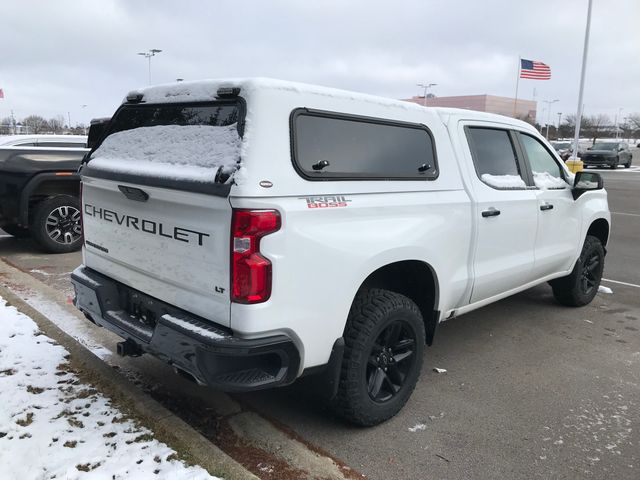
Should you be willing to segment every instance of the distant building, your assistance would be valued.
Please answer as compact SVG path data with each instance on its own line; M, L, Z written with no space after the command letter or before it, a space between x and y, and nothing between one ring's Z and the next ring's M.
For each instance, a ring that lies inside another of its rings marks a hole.
M489 95L482 95L455 96L443 97L427 97L427 106L431 106L459 108L494 113L514 117L514 98ZM518 99L516 106L516 118L525 119L535 120L537 105L535 101ZM411 102L424 105L425 98L420 96L416 96L405 100Z

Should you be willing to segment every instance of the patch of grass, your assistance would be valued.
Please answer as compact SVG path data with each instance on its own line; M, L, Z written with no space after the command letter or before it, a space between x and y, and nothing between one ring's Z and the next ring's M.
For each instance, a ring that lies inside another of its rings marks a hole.
M94 395L97 394L97 390L92 388L88 388L90 389L86 389L80 390L77 394L76 392L75 398L80 399L84 399Z
M79 471L88 472L93 470L100 466L101 464L102 463L98 462L94 464L87 463L85 464L80 464L76 465L76 469Z
M19 439L30 438L33 436L29 433L27 432L23 434L19 437Z
M30 425L33 421L34 414L31 412L27 413L27 414L25 419L20 419L14 422L20 426L26 427L26 426Z
M152 434L144 434L137 436L135 439L126 441L127 444L138 443L148 442L153 440L153 438L154 438Z
M0 432L0 438L2 438L6 436L8 434L5 432Z
M62 445L65 447L70 448L74 448L76 447L78 442L74 440L68 440Z
M178 455L175 453L173 453L168 456L167 456L166 460L167 462L178 461L179 459Z
M114 432L111 432L103 434L103 437L107 438L111 438L115 436L117 434Z
M15 374L17 372L13 369L9 368L10 369L7 369L0 371L0 376L10 376Z
M84 426L83 422L72 417L71 418L67 418L67 422L73 427L78 428L84 428Z
M36 394L40 394L45 391L44 390L44 389L39 387L35 387L31 385L29 385L28 387L27 385L27 390L29 393Z

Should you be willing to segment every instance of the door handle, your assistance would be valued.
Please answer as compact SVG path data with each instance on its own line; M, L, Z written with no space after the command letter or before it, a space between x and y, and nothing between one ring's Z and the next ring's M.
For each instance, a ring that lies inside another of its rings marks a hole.
M550 210L554 208L555 207L551 204L545 203L540 206L540 210L543 211Z
M492 207L487 210L483 211L482 212L482 217L491 217L500 215L501 211L496 209Z

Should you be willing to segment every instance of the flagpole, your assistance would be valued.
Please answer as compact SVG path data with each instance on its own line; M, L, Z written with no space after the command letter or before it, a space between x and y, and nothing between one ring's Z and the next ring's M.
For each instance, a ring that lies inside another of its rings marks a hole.
M518 63L517 76L515 94L514 104L513 113L513 117L516 118L517 101L518 97L518 91L520 74L521 64L521 56L519 56L518 59Z
M583 93L585 80L585 76L588 52L590 29L592 6L592 0L589 0L588 4L587 17L583 50L581 73L578 102L578 106L575 124L574 140L573 145L573 151L571 155L571 159L577 159L580 134L581 120L583 112Z

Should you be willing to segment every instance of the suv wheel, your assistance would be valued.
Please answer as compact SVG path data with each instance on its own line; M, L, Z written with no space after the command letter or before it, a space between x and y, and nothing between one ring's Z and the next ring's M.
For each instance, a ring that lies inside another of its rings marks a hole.
M83 240L80 207L77 197L66 195L58 195L44 200L36 206L30 228L34 240L46 251L52 253L65 253L77 250L81 247Z
M552 287L554 296L558 302L564 305L577 307L586 305L591 302L597 293L601 281L604 264L605 253L602 244L598 238L593 236L587 236L580 256L574 267L570 275L550 282Z
M6 225L1 227L5 232L17 238L27 238L30 234L28 229L17 225Z
M609 166L612 169L617 169L619 163L619 159L620 158L616 157Z
M339 415L352 423L363 426L376 425L392 417L400 411L414 390L422 367L425 339L424 323L420 311L414 302L400 294L380 289L367 289L358 293L351 308L345 332L345 350L337 396L334 402L334 408Z

